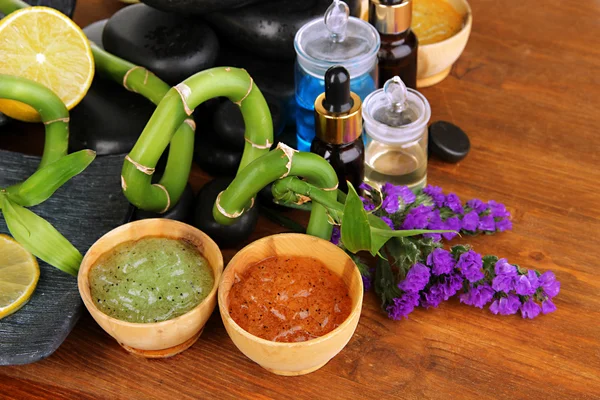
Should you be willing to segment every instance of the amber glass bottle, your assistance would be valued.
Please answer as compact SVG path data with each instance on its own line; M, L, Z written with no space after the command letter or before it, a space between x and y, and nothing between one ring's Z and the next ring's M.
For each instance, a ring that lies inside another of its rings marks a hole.
M338 177L339 187L344 193L348 190L346 181L350 182L358 191L364 177L364 144L361 136L362 132L362 103L359 96L350 91L350 76L347 70L341 66L333 66L328 69L325 75L325 92L318 96L315 102L315 120L316 136L311 145L310 151L321 156L331 164Z
M384 83L395 76L399 76L407 87L416 89L417 75L417 61L418 39L410 28L412 20L412 0L370 0L369 22L375 27L380 34L381 40L381 45L378 55L379 86L382 87Z

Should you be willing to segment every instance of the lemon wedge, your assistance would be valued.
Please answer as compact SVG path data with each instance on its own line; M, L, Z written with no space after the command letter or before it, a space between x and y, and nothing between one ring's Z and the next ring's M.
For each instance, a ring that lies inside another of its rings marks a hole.
M28 301L36 287L40 273L39 266L35 257L12 238L5 235L0 235L0 320L18 310Z
M91 85L94 74L94 62L89 42L82 30L70 19L58 11L51 8L38 6L25 8L12 13L0 21L0 73L27 78L42 84L52 90L65 104L69 110L76 106L83 98ZM38 122L41 118L35 109L25 104L12 100L0 99L0 112L19 120L29 122Z

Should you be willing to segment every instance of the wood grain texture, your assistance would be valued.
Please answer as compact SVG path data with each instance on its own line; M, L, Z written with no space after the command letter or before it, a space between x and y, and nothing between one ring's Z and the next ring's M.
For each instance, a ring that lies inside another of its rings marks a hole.
M58 351L48 359L27 366L0 368L0 396L19 398L252 398L293 398L516 399L600 399L600 286L597 254L600 232L600 136L597 132L600 121L600 39L599 32L600 5L599 1L471 0L474 18L472 37L450 76L439 85L422 90L433 108L432 121L444 119L463 127L472 141L471 154L457 165L430 160L429 181L463 198L495 199L508 205L514 216L512 232L453 241L471 243L479 252L497 254L523 266L555 271L563 287L556 301L558 312L529 321L516 316L503 317L451 301L433 310L417 310L405 321L393 322L384 318L372 293L366 295L359 327L347 347L320 371L302 377L286 378L272 375L243 356L228 338L217 312L211 316L201 339L189 350L169 360L146 360L127 354L86 313ZM80 0L75 16L81 24L105 17L120 6L113 0ZM281 230L267 221L261 221L252 240ZM197 190L208 177L196 168L190 180ZM17 148L19 144L0 135L0 147ZM226 263L236 251L224 251Z

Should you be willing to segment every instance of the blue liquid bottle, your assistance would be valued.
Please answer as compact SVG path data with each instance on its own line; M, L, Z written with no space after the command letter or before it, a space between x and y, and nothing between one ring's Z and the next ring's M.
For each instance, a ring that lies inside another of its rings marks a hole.
M296 122L298 149L302 151L308 151L315 136L314 103L317 97L324 92L325 87L323 78L328 68L334 65L341 65L347 69L351 76L350 89L362 99L377 89L377 56L380 46L380 35L374 27L361 19L349 16L349 8L345 3L339 0L334 0L323 18L318 18L304 25L296 34L294 44L297 56L295 70L295 94L297 106Z

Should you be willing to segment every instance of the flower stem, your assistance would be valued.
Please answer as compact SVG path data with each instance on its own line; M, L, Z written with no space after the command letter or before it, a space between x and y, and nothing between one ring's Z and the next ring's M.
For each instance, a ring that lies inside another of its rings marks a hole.
M309 190L310 194L317 196L323 203L315 202L312 208L311 215L307 229L308 234L330 240L332 227L328 222L327 209L321 204L334 204L336 199L337 177L331 165L322 158L312 153L294 152L289 148L280 144L277 149L271 151L256 160L240 171L227 189L218 198L213 209L213 215L216 221L225 225L229 225L251 205L251 201L258 192L270 183L287 176L303 176L311 185L327 190Z
M58 160L67 154L69 132L68 128L69 114L67 109L59 97L46 87L29 79L7 75L0 74L0 98L18 101L31 106L38 111L45 126L45 142L43 154L39 167L41 168Z

